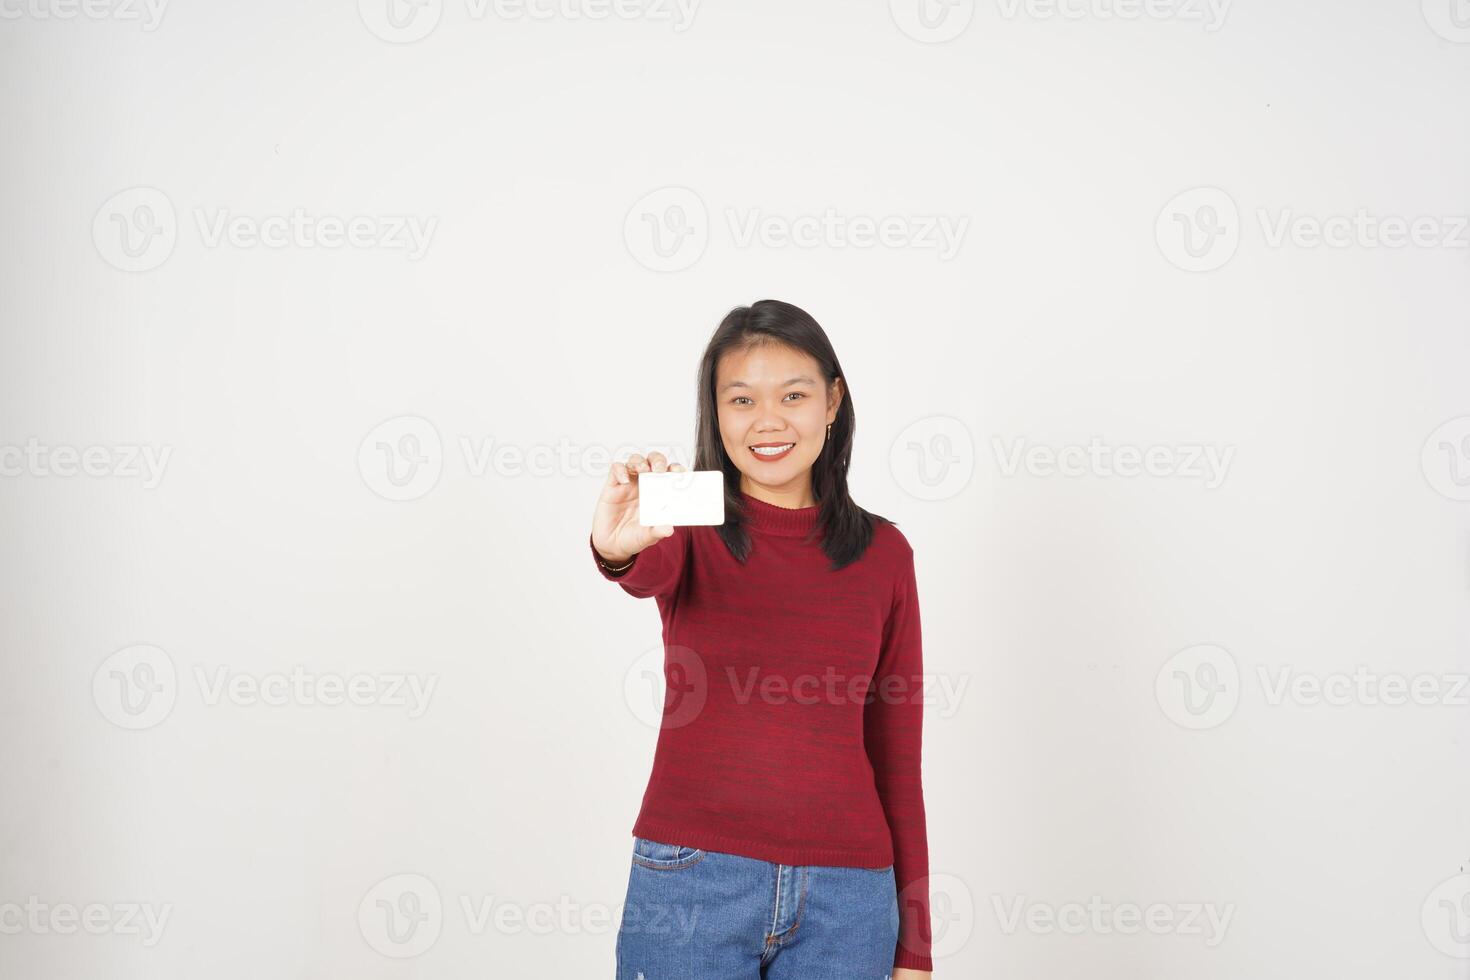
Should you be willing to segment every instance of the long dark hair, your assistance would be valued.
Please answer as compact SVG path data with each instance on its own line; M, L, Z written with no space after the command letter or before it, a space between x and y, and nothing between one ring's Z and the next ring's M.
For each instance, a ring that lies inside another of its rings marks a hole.
M711 337L700 364L694 469L723 471L727 520L717 530L732 555L743 564L751 550L740 490L741 473L725 451L719 428L716 397L716 370L720 357L727 351L774 343L808 354L818 363L824 383L823 396L829 395L834 379L842 378L845 390L827 440L812 467L812 488L820 509L814 533L821 535L823 551L831 562L831 570L838 570L860 558L873 539L876 521L894 522L858 507L849 494L847 479L855 428L852 392L828 337L816 320L799 307L778 300L766 299L730 310Z

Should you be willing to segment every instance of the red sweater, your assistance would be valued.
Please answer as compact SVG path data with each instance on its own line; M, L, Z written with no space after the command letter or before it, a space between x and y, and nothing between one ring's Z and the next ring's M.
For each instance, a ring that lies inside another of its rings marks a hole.
M921 778L922 670L920 619L912 548L895 526L878 521L872 543L859 561L833 573L819 543L802 540L816 525L819 507L786 509L742 493L752 548L744 566L732 557L713 526L684 526L647 548L623 572L598 571L637 598L655 597L664 629L666 698L653 766L633 835L789 865L894 866L901 916L895 967L932 970L926 824Z

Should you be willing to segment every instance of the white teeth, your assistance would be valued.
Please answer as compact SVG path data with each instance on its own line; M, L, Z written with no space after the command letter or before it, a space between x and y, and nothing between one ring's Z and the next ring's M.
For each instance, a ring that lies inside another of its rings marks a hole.
M756 454L767 456L778 455L786 451L794 446L794 444L788 444L778 447L751 447Z

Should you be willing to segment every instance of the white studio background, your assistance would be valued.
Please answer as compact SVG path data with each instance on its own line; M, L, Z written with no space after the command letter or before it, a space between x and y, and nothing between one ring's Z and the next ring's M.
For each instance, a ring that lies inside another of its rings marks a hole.
M826 327L844 363L859 419L852 487L858 503L897 521L916 548L929 673L925 771L940 978L1470 977L1470 789L1465 782L1470 664L1470 230L1470 12L1461 0L954 0L780 3L775 0L461 0L220 3L2 0L0 75L5 80L0 303L0 975L43 978L609 976L635 818L657 734L646 718L660 635L656 611L597 576L585 542L607 458L654 445L690 452L696 359L726 310L768 296L803 305Z

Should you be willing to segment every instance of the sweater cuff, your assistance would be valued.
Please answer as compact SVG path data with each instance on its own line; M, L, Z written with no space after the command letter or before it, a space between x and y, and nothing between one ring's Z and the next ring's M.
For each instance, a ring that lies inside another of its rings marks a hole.
M894 970L901 968L932 972L933 968L931 956L905 950L900 944L893 965Z

